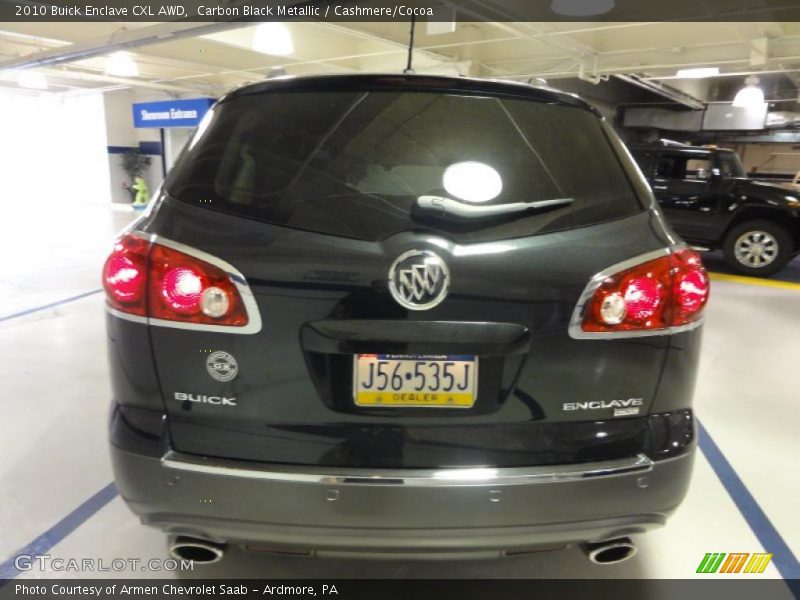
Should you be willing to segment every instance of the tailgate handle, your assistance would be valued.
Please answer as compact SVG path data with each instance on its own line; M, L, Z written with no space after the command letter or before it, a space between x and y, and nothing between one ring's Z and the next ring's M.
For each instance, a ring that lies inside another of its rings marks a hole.
M305 351L342 354L406 352L411 348L414 353L433 353L492 355L526 354L530 347L529 330L524 326L510 323L482 322L377 320L322 320L306 324L301 331L301 340Z

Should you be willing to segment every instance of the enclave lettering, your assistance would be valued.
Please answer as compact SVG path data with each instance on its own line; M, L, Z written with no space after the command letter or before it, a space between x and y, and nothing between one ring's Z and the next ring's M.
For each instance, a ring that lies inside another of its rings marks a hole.
M85 16L96 17L125 17L130 16L130 10L126 7L117 7L102 5L97 6L91 5L85 5L84 12Z
M597 410L613 408L622 408L643 406L643 398L631 398L629 399L620 399L608 401L571 402L563 403L562 408L565 411L580 410Z

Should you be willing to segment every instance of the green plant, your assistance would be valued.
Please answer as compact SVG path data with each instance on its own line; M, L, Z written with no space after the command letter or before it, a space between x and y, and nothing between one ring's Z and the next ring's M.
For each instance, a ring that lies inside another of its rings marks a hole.
M144 154L138 149L131 149L122 154L122 166L129 178L131 183L133 183L137 177L141 176L151 163L152 159L151 157Z

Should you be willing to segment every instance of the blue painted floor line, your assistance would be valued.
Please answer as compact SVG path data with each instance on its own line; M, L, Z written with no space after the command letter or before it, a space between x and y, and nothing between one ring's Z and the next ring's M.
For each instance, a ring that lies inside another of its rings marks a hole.
M785 580L800 579L800 564L787 544L761 508L742 480L702 424L698 421L699 446L712 468L751 529L758 539L765 551L773 554L772 562Z
M17 559L20 555L31 556L44 554L67 536L73 532L112 500L119 495L114 483L109 483L53 526L0 565L0 580L7 579L13 579L21 573L16 564Z
M37 312L62 305L102 292L102 289L96 289L94 290L63 299L55 302L14 313L0 317L0 322L2 322Z

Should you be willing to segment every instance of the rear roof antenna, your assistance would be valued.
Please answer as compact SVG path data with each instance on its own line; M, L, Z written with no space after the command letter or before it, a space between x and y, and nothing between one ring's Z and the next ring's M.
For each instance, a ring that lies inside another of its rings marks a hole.
M415 27L416 22L415 15L412 14L411 19L411 25L409 35L408 54L407 59L407 63L406 67L403 72L404 75L411 75L415 74L415 73L412 67L412 61L414 45Z

